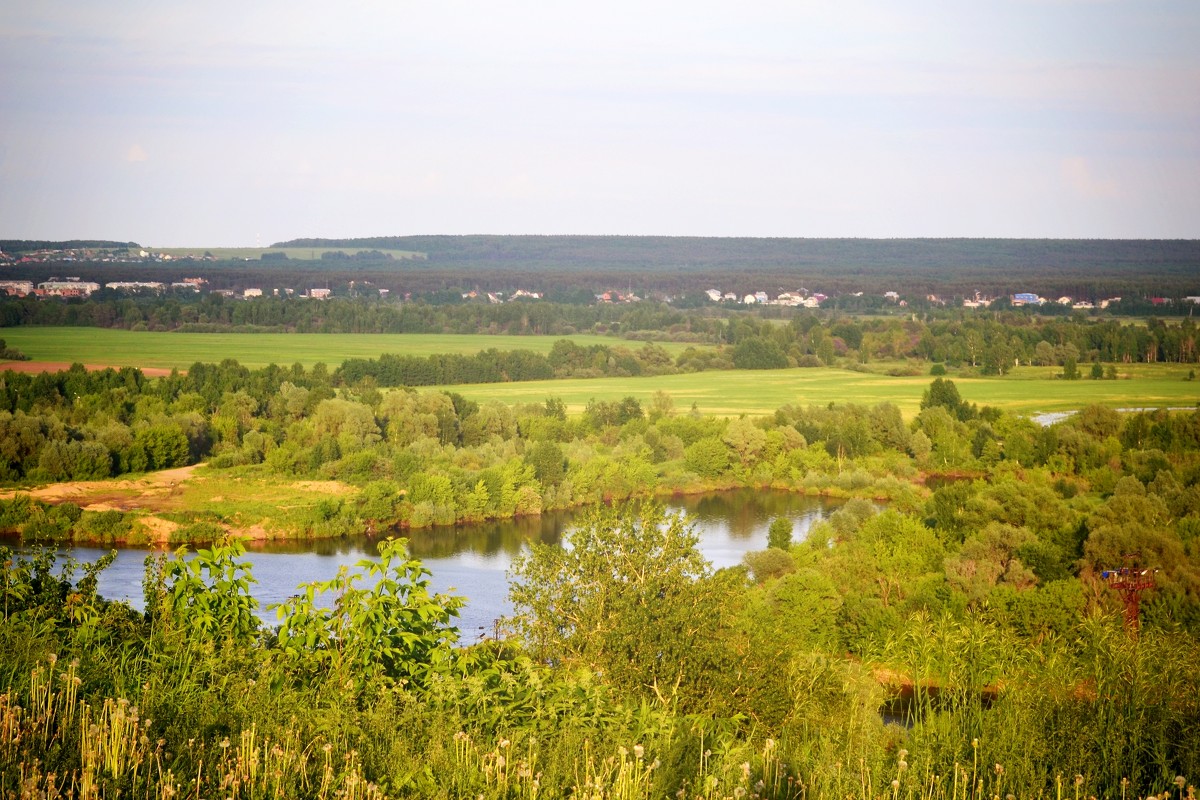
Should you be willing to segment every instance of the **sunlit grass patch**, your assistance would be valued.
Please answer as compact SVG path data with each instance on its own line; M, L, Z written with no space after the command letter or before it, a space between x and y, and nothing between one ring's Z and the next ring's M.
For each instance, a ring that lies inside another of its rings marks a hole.
M558 380L505 384L442 386L476 401L495 399L508 403L539 402L550 396L562 398L570 412L580 413L590 400L611 401L634 395L647 408L657 390L671 395L676 411L685 412L695 404L701 413L726 416L770 414L785 404L826 406L830 403L895 403L907 418L919 413L921 397L933 379L929 375L895 377L880 373L831 368L715 371L663 376ZM1166 407L1194 407L1200 400L1200 381L1187 381L1188 365L1118 365L1118 380L1061 380L1061 367L1022 367L1003 377L949 374L965 400L982 406L991 405L1011 412L1029 414L1046 411L1078 409L1093 403L1119 408Z
M334 334L312 333L191 333L60 327L6 327L3 339L36 361L122 366L188 369L195 362L216 363L230 357L249 367L262 367L273 363L284 366L300 363L309 368L320 361L333 368L350 358L377 358L384 353L417 356L440 354L474 354L491 349L502 351L525 350L547 355L558 340L568 339L581 346L599 345L640 349L643 343L596 335L532 336L469 334ZM682 352L688 345L667 342L660 345L673 355Z

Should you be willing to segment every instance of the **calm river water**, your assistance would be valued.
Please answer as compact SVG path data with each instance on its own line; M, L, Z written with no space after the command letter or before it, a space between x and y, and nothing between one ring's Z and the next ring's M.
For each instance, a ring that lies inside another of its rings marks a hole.
M556 512L534 518L414 531L409 532L410 551L432 572L431 583L436 591L462 595L468 600L457 622L464 643L492 633L496 620L512 611L507 599L507 571L513 558L524 550L530 540L557 544L578 512ZM746 552L766 548L768 524L779 515L793 520L793 540L803 540L811 526L836 509L838 502L783 492L740 490L673 499L667 503L668 512L685 512L694 523L703 555L717 568L738 565ZM296 594L299 584L333 578L339 567L376 556L375 541L364 536L334 540L260 544L247 554L256 583L253 593L262 606L264 618L270 622L275 618L265 607ZM142 605L142 578L146 549L121 549L114 564L100 574L99 591L106 598L126 600L139 609ZM77 560L93 561L108 550L79 547L70 551Z

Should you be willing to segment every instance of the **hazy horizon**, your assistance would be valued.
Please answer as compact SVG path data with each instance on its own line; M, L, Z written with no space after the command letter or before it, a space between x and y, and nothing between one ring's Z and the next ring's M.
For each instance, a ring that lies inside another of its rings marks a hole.
M526 0L502 6L294 2L214 3L192 6L88 1L13 5L0 19L0 237L23 239L122 239L154 247L262 246L293 238L427 235L638 235L776 238L1198 239L1200 231L1200 5L1185 1L1017 0L972 5L930 1L870 2L628 3L544 7Z

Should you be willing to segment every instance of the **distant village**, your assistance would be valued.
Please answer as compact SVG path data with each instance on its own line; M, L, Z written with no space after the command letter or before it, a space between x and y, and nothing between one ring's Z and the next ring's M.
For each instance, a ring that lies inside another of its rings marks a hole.
M250 300L265 297L290 297L322 300L335 296L332 288L311 288L298 292L292 288L266 290L255 287L240 289L209 289L207 278L194 277L171 283L151 281L115 281L102 284L70 276L36 283L28 280L0 280L0 294L19 297L54 298L87 298L102 289L123 294L160 294L168 292L208 293L234 299ZM750 306L776 306L816 309L830 298L825 294L801 289L772 296L762 291L741 295L708 288L703 294L714 304ZM1109 305L1120 301L1121 297L1111 297L1094 302L1065 296L1052 300L1030 293L1016 293L1008 297L1012 306L1041 306L1054 303L1076 310L1106 309ZM484 301L494 304L516 301L535 301L543 299L544 293L520 289L509 293L472 290L460 294L464 301ZM595 294L596 303L635 303L644 300L633 292L613 290ZM961 300L961 306L970 309L989 307L996 299L977 294ZM898 292L889 291L882 294L883 300L906 308L909 304ZM358 282L357 289L369 288L382 299L390 295L389 289L372 287L367 282ZM947 301L930 293L923 298L931 305L947 306ZM1200 296L1188 296L1183 301L1200 305ZM1150 298L1155 305L1172 302L1165 298ZM351 294L355 293L356 284L352 281L348 286ZM862 297L863 292L854 292L851 296ZM663 297L663 301L672 302L673 298Z
M326 299L336 295L332 288L311 288L298 292L292 288L264 290L253 286L240 289L208 289L209 281L203 277L185 278L177 282L137 281L115 281L102 284L70 276L35 283L29 280L0 280L0 294L21 297L54 298L86 298L102 289L123 294L160 294L168 292L208 293L234 299L250 300L267 296ZM23 253L18 257L0 252L0 266L11 264L88 262L93 263L201 262L218 260L210 254L178 256L144 250L114 251L75 250L42 250ZM703 294L714 304L753 306L776 306L817 309L829 298L825 293L801 288L772 296L764 291L742 294L709 287ZM1093 300L1063 296L1053 300L1026 291L1006 296L1012 306L1042 306L1053 303L1081 311L1106 308L1122 299L1115 297ZM484 301L495 304L514 301L535 301L543 299L544 293L523 289L506 293L474 290L461 293L463 301ZM611 290L595 294L596 303L635 303L644 300L631 291ZM997 299L977 293L961 299L961 307L970 309L988 308ZM376 288L369 283L350 281L347 287L351 296L369 288L371 294L386 298L391 293L385 288ZM909 304L897 291L886 291L882 299L903 308ZM923 298L928 304L946 306L948 301L929 293ZM1149 300L1156 305L1171 303L1171 299L1155 297ZM1200 305L1200 296L1188 296L1182 301ZM657 297L660 301L673 302L673 297ZM853 297L862 297L864 292L852 292Z
M22 252L18 255L7 254L0 250L0 264L70 263L74 262L131 264L162 263L177 261L186 262L190 261L209 262L219 260L209 252L199 255L192 254L180 256L159 252L148 251L144 249L111 249L72 248L68 249L45 249Z

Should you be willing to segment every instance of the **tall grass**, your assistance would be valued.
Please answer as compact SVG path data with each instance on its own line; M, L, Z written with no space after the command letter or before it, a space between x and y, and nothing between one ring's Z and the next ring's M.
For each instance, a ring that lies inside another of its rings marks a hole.
M685 798L861 798L865 800L982 800L994 798L1195 798L1188 780L1200 771L1200 646L1188 636L1151 628L1132 640L1115 618L1091 618L1068 635L1031 644L1003 632L981 617L911 616L861 662L830 654L798 652L780 658L786 715L771 726L746 716L679 715L665 690L662 700L634 701L596 674L561 670L528 661L514 643L491 642L455 651L447 666L414 683L373 673L312 669L301 654L282 652L273 632L198 635L173 618L135 615L121 604L108 605L88 627L25 596L23 607L6 609L0 644L0 797L448 798ZM914 703L904 725L885 723L878 713L890 690L878 677L884 667L912 684Z

